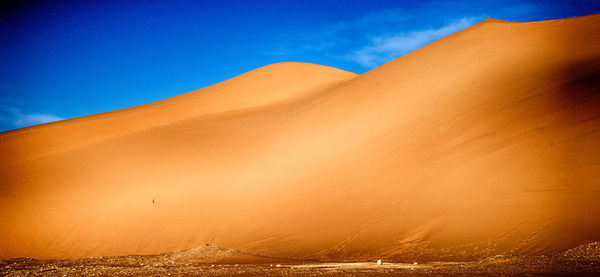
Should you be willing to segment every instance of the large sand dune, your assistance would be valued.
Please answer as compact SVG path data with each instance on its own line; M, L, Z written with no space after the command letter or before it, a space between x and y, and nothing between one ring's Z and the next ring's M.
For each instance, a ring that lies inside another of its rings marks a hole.
M431 260L470 260L498 254L550 254L600 239L600 14L586 17L526 23L516 23L490 19L435 42L362 75L313 64L283 63L263 67L210 87L165 100L122 110L0 133L0 257L68 258L133 254L153 254L195 248L205 243L273 257L301 259L426 261Z

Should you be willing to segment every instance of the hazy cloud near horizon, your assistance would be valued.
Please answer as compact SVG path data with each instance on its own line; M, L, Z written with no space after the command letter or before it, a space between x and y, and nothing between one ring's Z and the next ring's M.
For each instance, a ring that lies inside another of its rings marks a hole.
M477 14L448 17L436 21L432 20L428 24L421 27L415 21L420 20L413 14L401 9L395 9L368 13L352 20L334 22L312 32L307 37L295 38L299 41L292 43L280 43L262 54L293 60L295 56L309 55L335 57L339 62L354 63L366 70L374 68L419 48L438 39L471 26L488 17L483 14Z
M0 111L0 122L4 126L12 126L12 129L16 128L20 128L29 126L42 124L66 119L53 114L43 113L23 113L20 109L16 108L5 108ZM9 130L0 130L0 132Z
M427 44L443 37L471 26L480 21L480 18L474 17L463 18L441 27L432 29L427 29L418 31L414 31L397 35L372 38L370 44L352 53L349 58L368 68L373 68L419 48Z

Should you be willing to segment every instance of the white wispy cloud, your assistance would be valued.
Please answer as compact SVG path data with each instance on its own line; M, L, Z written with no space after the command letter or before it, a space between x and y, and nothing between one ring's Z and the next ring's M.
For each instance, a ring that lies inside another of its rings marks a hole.
M285 42L278 41L258 52L259 54L273 57L295 59L299 56L309 55L310 56L324 56L335 57L346 61L346 47L360 45L368 42L369 37L375 32L385 30L391 26L397 26L414 18L415 15L408 13L401 9L391 9L371 12L359 17L350 19L332 22L306 32L291 33L288 38L289 41ZM340 53L340 47L344 51Z
M28 113L22 112L19 108L9 107L0 107L0 131L11 130L9 129L20 128L35 125L57 121L66 119L59 116L53 114L43 113Z
M64 118L51 114L33 113L35 114L20 114L14 121L15 126L28 126L35 125L52 122L57 121L65 119Z
M355 51L348 57L365 67L370 68L380 65L393 59L417 49L435 40L463 29L475 24L478 20L477 18L462 18L439 28L416 31L385 37L377 37L373 38L371 44Z

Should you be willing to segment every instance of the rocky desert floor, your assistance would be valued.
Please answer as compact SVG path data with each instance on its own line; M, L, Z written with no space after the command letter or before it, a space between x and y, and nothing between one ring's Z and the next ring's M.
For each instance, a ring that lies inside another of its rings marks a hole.
M186 276L190 275L207 276L367 276L394 275L427 276L561 276L592 276L600 274L600 242L584 245L549 256L517 256L503 255L491 257L482 260L469 262L393 263L383 261L381 265L376 262L350 262L344 263L309 261L281 260L208 245L185 251L155 255L134 255L110 257L96 257L72 260L40 260L29 258L8 259L0 261L0 276L109 276L116 275L139 276Z

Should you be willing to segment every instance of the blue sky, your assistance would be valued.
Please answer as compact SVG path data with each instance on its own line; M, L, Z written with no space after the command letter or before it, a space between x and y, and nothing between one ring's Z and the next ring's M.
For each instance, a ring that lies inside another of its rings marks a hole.
M207 86L271 63L286 61L299 61L326 65L358 73L362 73L411 51L441 37L472 25L488 17L514 21L526 21L552 19L600 13L600 0L528 1L497 0L493 1L357 1L349 0L289 1L285 0L263 1L151 1L54 1L14 1L4 4L0 18L0 131L129 107L162 99Z

